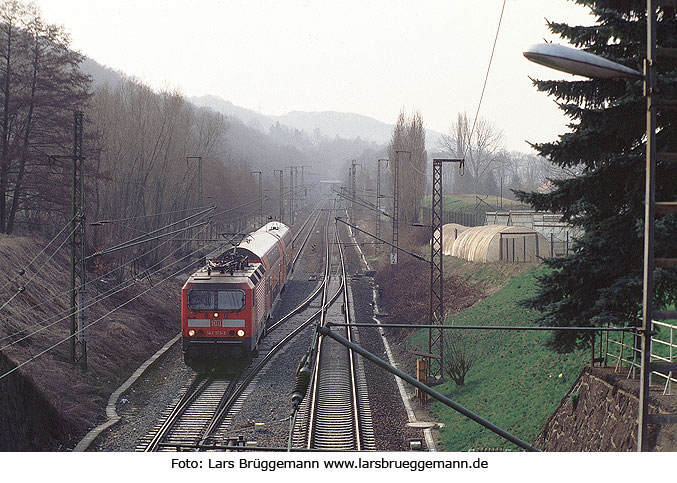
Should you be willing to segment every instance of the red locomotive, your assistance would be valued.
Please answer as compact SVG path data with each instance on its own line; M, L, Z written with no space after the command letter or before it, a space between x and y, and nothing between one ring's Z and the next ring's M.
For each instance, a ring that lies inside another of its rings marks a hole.
M270 222L258 230L247 235L237 246L213 253L208 258L207 265L191 275L182 288L181 299L181 324L184 360L187 365L199 371L223 364L227 365L235 360L247 360L256 355L259 341L266 334L266 322L292 268L292 239L290 229L282 223Z

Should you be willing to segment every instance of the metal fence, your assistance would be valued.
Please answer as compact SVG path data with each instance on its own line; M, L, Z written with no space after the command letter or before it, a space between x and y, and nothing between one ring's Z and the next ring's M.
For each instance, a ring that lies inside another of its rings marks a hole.
M636 334L612 333L607 332L604 359L605 365L615 364L615 372L620 372L627 368L627 378L636 377L640 370L641 351L640 344L640 336ZM652 348L651 361L673 362L677 353L677 347L675 337L677 326L665 322L653 321L654 327L657 333L652 339ZM665 373L653 371L650 377L650 385L657 377L663 387L663 395L672 395L672 384L677 381L676 375L672 371Z
M564 257L569 255L571 247L573 240L570 236L569 232L566 231L557 235L551 232L549 237L550 247L550 251L549 255L552 259L552 257Z
M484 211L466 212L446 210L442 209L441 224L454 223L470 227L485 225L486 215ZM431 220L431 209L428 207L421 207L420 220Z

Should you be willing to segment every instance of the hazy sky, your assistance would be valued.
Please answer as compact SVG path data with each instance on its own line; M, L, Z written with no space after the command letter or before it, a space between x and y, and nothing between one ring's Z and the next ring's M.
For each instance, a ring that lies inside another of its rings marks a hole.
M63 24L72 35L73 46L94 60L134 76L157 89L177 89L187 96L212 94L266 114L283 114L291 110L356 112L393 124L401 108L420 111L426 127L446 133L458 112L466 111L470 118L474 117L485 76L503 0L163 0L36 0L48 22ZM480 115L494 122L504 132L507 149L530 151L525 139L534 142L552 140L565 130L566 121L552 100L532 87L528 77L561 78L566 76L529 62L521 54L531 44L556 39L546 30L545 19L590 24L586 9L566 0L507 0L502 26Z

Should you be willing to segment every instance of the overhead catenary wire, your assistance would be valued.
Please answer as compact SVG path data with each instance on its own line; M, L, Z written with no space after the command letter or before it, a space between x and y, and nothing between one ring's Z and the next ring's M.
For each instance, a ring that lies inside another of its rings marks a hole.
M2 310L10 303L20 294L24 292L26 288L33 280L38 274L40 270L36 270L34 274L5 302L0 307L0 311ZM59 250L68 240L72 235L78 228L79 223L70 233L64 240L54 251L50 257L39 267L41 268L53 259L56 254Z
M473 134L475 129L484 95L486 88L493 59L501 26L506 3L506 0L503 0L501 11L493 45L481 93L475 115L472 126L463 155L464 159L471 144Z
M234 211L256 202L260 202L263 198L257 198L226 210L220 211L213 214L212 216L215 217ZM269 197L265 196L264 196L262 201L266 201L270 199Z
M189 226L166 233L161 234L153 237L140 240L133 243L128 243L124 244L97 252L85 258L85 260L108 254L135 246L152 241L161 239L175 234L182 233L193 228L207 225L211 222L206 221L204 222L200 222L194 225Z
M41 328L23 337L0 349L1 350L40 332L53 325L52 321L57 318L56 322L66 319L84 308L88 308L116 294L125 289L130 287L136 283L136 277L131 277L122 281L100 294L94 299L90 299L89 304L74 311L70 308L64 310L43 321L43 324L36 324L0 338L1 341L18 336L27 331L40 327ZM169 239L120 266L90 281L89 283L94 283L103 279L108 275L130 264L166 244L177 240L173 239ZM26 309L28 312L47 303L72 292L71 288L47 300ZM175 253L183 248L185 244L171 252L162 259L144 270L147 273ZM196 241L197 234L190 240L188 241ZM81 285L78 290L82 289ZM45 323L49 325L42 325Z
M122 269L156 250L173 241L186 241L175 238L165 240L159 244L140 254L134 258L104 273L89 281L89 283L93 283L104 280L104 279L117 271ZM70 294L74 289L69 288L39 303L26 308L25 311L32 311L63 296ZM0 339L2 341L26 331L28 329L22 329L12 334L8 334ZM79 286L75 290L81 290L83 286ZM193 224L190 228L198 226L198 224ZM190 241L199 241L193 237ZM112 288L113 290L118 286ZM52 319L48 319L47 322Z
M188 209L170 211L130 217L115 219L108 219L95 221L90 223L90 225L108 224L109 223L114 224L117 222L130 221L153 217L157 216L161 216L181 213L198 210L206 210L212 207L210 206L200 206L202 207L186 208Z
M0 351L5 349L42 332L60 322L67 319L71 316L91 307L100 302L130 287L136 283L136 278L131 278L121 282L93 300L86 304L73 310L69 308L47 320L48 324L42 326L38 329L0 348ZM163 262L170 256L177 251L184 247L181 246L151 267L151 269ZM156 273L163 269L158 269Z
M161 280L156 284L152 286L111 310L105 314L87 325L74 334L67 337L59 341L40 352L34 355L29 359L17 365L13 368L0 375L0 379L4 378L26 365L54 349L77 335L81 331L89 328L107 317L116 311L122 308L161 284L175 276L185 269L183 266L182 268ZM189 254L178 261L180 261L193 254Z
M4 290L8 285L12 283L26 272L32 265L47 249L51 245L68 227L72 222L75 218L71 218L71 219L67 221L63 228L50 240L46 246L42 248L38 254L24 267L11 279L7 282L3 286L0 291Z
M78 308L74 311L67 309L47 320L46 322L51 322L28 334L0 348L0 351L6 348L16 344L53 326L57 323L67 319L72 315L80 312L136 284L136 277L131 277L108 290L87 304ZM162 268L158 268L155 272L148 272L148 270L152 270L178 251L182 250L189 242L195 240L191 239L171 252L161 260L157 262L145 271L150 275L154 275L176 263L174 262L166 267ZM191 252L189 256L201 251L208 247L203 247ZM229 242L223 242L219 246L225 246ZM2 340L6 339L10 336L5 336ZM195 235L196 239L199 233ZM56 321L53 317L57 317ZM182 257L180 260L186 257ZM12 335L18 335L17 333Z
M112 309L102 316L83 327L79 331L64 338L36 354L27 360L17 365L13 368L0 375L1 380L19 369L47 353L62 344L68 341L82 331L88 329L113 313L127 305L161 284L182 272L187 267L185 266L179 269L142 292L133 297ZM202 250L198 249L173 262L165 268L165 269L182 261L197 252ZM186 265L189 266L196 262L194 261Z
M206 215L216 208L212 205L211 207L177 221L151 231L127 241L99 251L87 257L88 259L93 257L98 256L139 244L135 242L143 243L149 239L144 240L145 237L148 237L164 230L202 215ZM167 234L162 235L166 236Z

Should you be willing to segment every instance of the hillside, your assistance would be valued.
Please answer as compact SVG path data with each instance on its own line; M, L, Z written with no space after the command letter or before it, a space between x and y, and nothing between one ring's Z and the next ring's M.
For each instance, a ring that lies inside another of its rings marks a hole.
M467 375L464 386L458 386L450 380L434 387L441 393L527 442L532 442L577 378L589 357L587 351L565 355L557 354L544 347L549 333L538 332L466 331L447 331L445 336L462 340L471 348L470 352L476 361ZM520 307L519 302L533 294L536 287L535 276L544 268L528 264L513 264L495 263L477 264L445 256L445 301L446 323L457 325L502 325L509 326L532 325L536 312ZM429 270L417 260L400 264L399 269L386 268L377 275L384 310L389 313L388 321L423 322L427 316ZM440 431L441 449L445 451L465 451L469 449L493 449L516 450L515 446L436 401L428 406L432 416L445 425ZM428 330L412 332L408 339L408 350L427 352ZM410 355L405 367L415 367L414 357ZM399 338L406 337L406 333L400 333Z
M544 346L549 334L540 332L493 331L459 331L447 332L452 337L464 339L472 346L476 362L469 372L463 386L456 386L451 380L437 387L439 391L460 404L527 442L533 441L547 419L553 412L578 376L587 361L588 353L557 354ZM446 322L455 325L488 325L521 326L534 325L535 312L520 306L519 302L534 294L536 287L536 276L543 268L536 267L503 277L491 266L501 264L481 264L485 276L476 273L476 278L494 277L506 284L497 292L457 315L447 318ZM515 446L441 404L433 403L430 413L446 425L440 432L443 450L458 451L470 449L500 449L515 450ZM411 346L420 347L427 341L427 333L415 333L410 340Z
M36 258L46 243L42 239L1 235L0 240L0 278L3 282L0 298L4 303L16 294L20 286L25 286L25 291L14 297L3 309L3 322L0 326L0 451L34 451L72 448L87 431L104 419L106 402L110 394L151 354L178 332L179 292L181 281L170 276L177 266L154 272L151 277L137 278L126 269L123 273L113 273L88 283L92 303L100 300L90 308L89 317L88 370L84 373L79 364L69 362L69 261L63 248L53 259L47 260L55 245ZM26 269L25 276L16 276L21 269ZM165 277L171 277L164 283L160 283Z
M365 141L382 145L389 143L395 124L386 123L364 115L348 112L328 111L318 112L292 111L286 114L277 116L267 116L250 109L238 106L229 101L213 95L205 95L188 99L196 105L208 107L216 111L239 119L248 126L255 127L267 132L274 124L278 123L291 129L303 130L310 137L314 137L318 134L330 138L338 137L345 139L352 139L359 138ZM442 133L426 128L426 144L429 149L434 149Z

